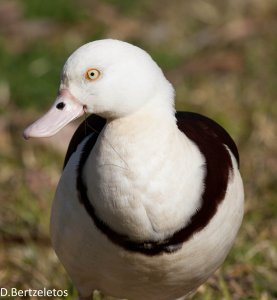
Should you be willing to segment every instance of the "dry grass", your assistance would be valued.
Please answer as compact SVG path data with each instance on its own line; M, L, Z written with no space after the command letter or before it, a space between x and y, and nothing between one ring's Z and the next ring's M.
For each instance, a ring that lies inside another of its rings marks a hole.
M62 133L63 144L58 144L51 139L47 142L35 141L26 142L21 139L22 129L50 104L54 98L58 84L60 69L67 55L84 42L103 37L113 37L127 40L135 43L149 51L163 68L176 88L178 109L200 112L217 120L229 131L238 144L241 156L241 170L245 185L246 199L246 208L244 221L235 245L221 269L191 297L195 300L238 299L277 299L277 218L276 175L277 171L276 152L277 87L276 83L277 69L277 6L275 0L235 1L174 0L134 1L90 1L86 0L76 1L45 1L43 5L35 0L1 0L0 5L0 83L0 187L1 208L0 213L0 282L3 287L33 288L52 287L70 290L69 300L75 296L72 285L50 246L48 229L51 201L60 173L64 151L72 128ZM102 298L95 294L95 299Z

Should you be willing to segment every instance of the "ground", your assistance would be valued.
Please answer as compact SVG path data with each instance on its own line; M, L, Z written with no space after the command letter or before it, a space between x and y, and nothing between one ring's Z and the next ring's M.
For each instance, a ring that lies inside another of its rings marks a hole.
M225 263L209 281L198 289L191 299L195 300L244 299L277 299L277 192L276 181L277 165L276 161L277 75L277 3L273 0L240 1L236 0L190 0L186 1L144 0L106 0L102 1L70 0L42 1L33 0L1 0L0 6L0 186L1 207L0 212L0 277L1 287L15 287L24 289L55 288L69 291L69 299L74 299L76 293L71 282L51 248L48 229L51 203L60 174L67 143L76 126L72 125L63 130L59 136L49 139L25 141L21 137L23 128L45 111L54 99L58 88L60 70L67 56L83 43L100 38L110 37L122 39L136 44L147 50L162 67L166 75L176 88L176 105L179 110L187 110L202 113L216 120L228 130L238 145L241 157L241 171L245 186L246 202L245 217L236 242ZM101 295L95 292L95 299L101 299Z

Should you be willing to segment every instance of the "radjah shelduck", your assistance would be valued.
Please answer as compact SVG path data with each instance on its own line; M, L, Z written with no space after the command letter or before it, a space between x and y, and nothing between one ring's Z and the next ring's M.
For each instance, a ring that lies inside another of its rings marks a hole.
M242 180L239 171L239 157L236 145L228 133L214 121L197 113L174 111L174 89L158 66L144 50L122 41L108 39L96 41L83 45L69 57L64 66L57 98L51 109L41 118L24 131L25 138L52 136L71 121L85 114L91 114L79 127L71 140L65 159L63 172L57 188L52 208L50 231L53 247L77 289L81 300L91 299L93 291L97 289L107 295L134 300L168 300L183 299L211 276L224 260L233 244L242 220L244 197Z

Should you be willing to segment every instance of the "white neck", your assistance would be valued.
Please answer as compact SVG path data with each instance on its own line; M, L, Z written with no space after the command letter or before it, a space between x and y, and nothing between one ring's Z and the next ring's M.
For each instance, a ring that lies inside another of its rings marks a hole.
M122 138L125 139L131 138L136 140L141 138L148 139L151 134L153 135L159 132L158 137L162 130L167 130L163 133L169 132L172 133L172 130L177 130L176 123L175 114L175 110L172 105L171 101L161 100L161 98L155 97L140 109L133 113L123 117L117 118L111 118L107 120L107 124L104 130L104 136L109 135L109 138L114 139Z

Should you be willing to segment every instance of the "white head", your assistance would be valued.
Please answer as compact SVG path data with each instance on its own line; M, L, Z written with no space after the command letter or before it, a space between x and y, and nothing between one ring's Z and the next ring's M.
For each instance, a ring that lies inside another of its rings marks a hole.
M156 105L168 107L170 113L172 112L173 90L171 84L167 81L159 67L145 51L133 45L117 40L106 39L92 42L84 45L78 49L69 57L64 66L62 74L60 87L57 99L51 109L41 118L27 128L24 132L25 138L32 137L41 137L53 135L69 122L86 112L98 114L108 119L120 118L133 113L145 106L155 99L160 99Z

